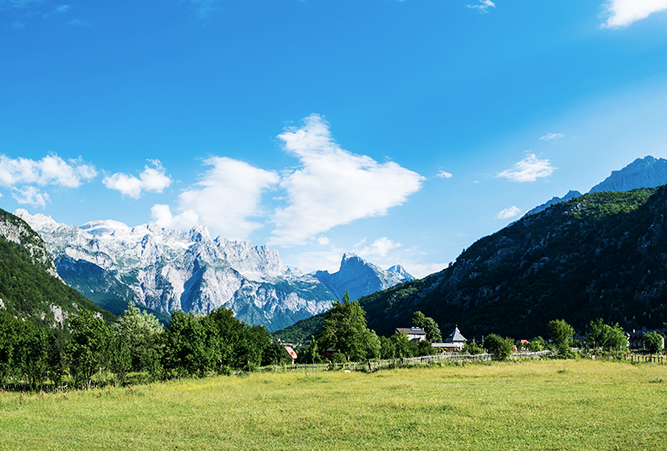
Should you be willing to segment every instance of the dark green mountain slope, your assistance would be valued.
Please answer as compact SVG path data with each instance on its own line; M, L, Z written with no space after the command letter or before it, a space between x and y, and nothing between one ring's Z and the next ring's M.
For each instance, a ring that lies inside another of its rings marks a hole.
M52 327L61 325L62 319L77 312L83 307L103 316L106 320L114 320L114 315L96 306L92 302L64 283L56 274L55 267L48 254L41 238L21 219L0 209L0 308L16 317Z
M554 319L564 319L582 332L590 320L598 318L620 323L624 328L661 327L667 319L667 187L656 189L643 189L626 192L604 192L589 194L553 206L542 212L527 216L493 235L480 239L461 254L453 265L438 273L361 298L360 302L367 312L369 327L384 335L392 334L395 327L409 326L412 312L418 310L435 319L446 332L457 324L465 335L479 335L494 332L519 338L547 334L547 321Z

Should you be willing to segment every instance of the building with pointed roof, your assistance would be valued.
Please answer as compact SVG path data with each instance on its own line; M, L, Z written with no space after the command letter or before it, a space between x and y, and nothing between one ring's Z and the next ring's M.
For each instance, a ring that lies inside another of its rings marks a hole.
M456 326L455 329L444 341L444 343L433 343L432 347L439 349L443 351L461 351L465 345L467 340L461 333Z

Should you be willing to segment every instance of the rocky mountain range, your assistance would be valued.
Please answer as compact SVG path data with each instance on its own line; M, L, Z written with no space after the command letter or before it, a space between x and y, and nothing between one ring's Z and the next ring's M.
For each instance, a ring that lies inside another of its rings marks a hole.
M199 225L186 232L161 228L153 224L131 227L113 220L95 221L79 226L60 224L50 217L39 214L33 216L20 208L15 213L37 231L44 240L60 277L67 283L102 307L116 314L122 313L130 300L167 320L170 311L207 312L223 306L233 309L238 317L250 324L266 326L270 330L286 327L298 320L326 310L334 299L340 299L339 290L350 284L358 295L370 294L374 288L383 289L411 277L400 266L386 272L356 257L344 258L339 273L330 274L320 271L315 274L303 274L297 269L283 264L276 250L242 241L230 241L220 237L212 240L205 226ZM353 263L363 276L347 269ZM348 282L344 276L354 274L354 279Z

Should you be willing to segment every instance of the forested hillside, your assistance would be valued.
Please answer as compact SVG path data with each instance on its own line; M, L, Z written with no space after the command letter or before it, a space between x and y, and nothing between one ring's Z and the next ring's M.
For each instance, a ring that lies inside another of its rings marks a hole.
M92 302L64 283L57 275L53 264L40 237L21 219L3 210L0 210L0 308L15 317L52 327L61 326L64 318L84 308L101 315L109 321L115 318L112 314L96 306Z
M493 235L480 239L461 254L453 265L438 273L361 298L360 303L368 314L368 325L380 335L392 334L394 328L409 325L412 312L418 310L435 319L446 332L457 324L465 335L474 336L493 332L516 337L530 337L547 334L546 326L549 320L562 318L583 332L589 321L599 318L618 323L625 328L661 327L667 319L665 302L667 274L667 188L643 189L626 192L602 192L589 194L553 206L542 212L527 216Z

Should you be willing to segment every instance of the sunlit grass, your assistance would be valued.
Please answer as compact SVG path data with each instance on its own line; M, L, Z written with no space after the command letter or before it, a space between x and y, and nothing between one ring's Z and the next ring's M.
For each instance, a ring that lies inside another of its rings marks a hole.
M373 374L332 372L309 374L253 374L243 377L220 377L197 380L185 380L128 388L110 388L55 394L0 393L0 449L90 450L99 449L216 449L358 449L364 447L383 450L411 448L473 450L517 449L646 450L664 449L667 436L667 366L581 361L548 361L382 371Z

